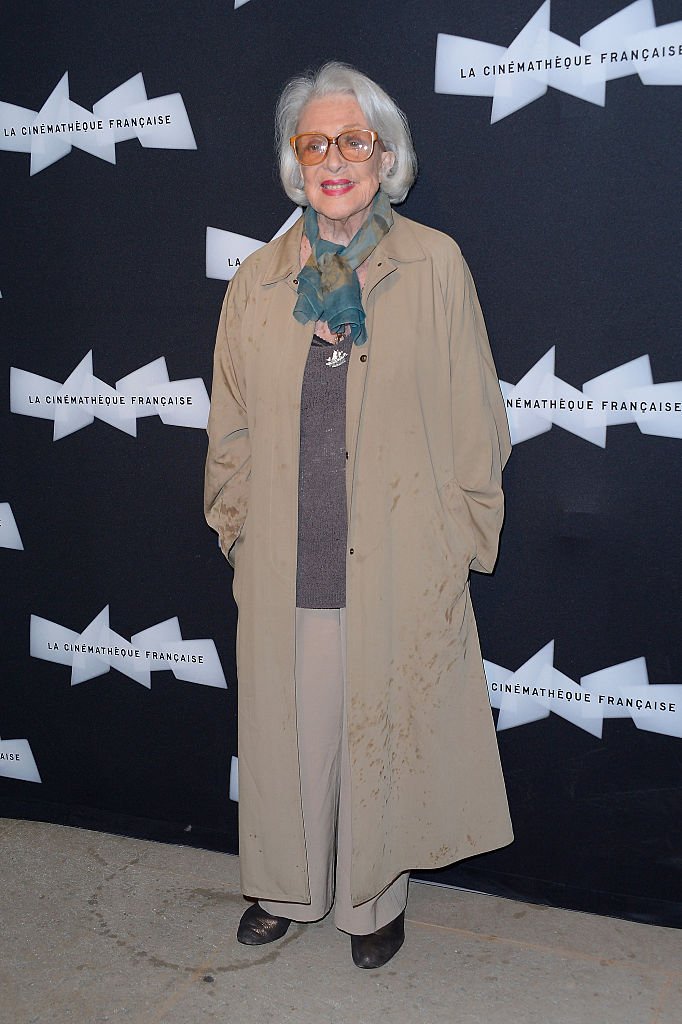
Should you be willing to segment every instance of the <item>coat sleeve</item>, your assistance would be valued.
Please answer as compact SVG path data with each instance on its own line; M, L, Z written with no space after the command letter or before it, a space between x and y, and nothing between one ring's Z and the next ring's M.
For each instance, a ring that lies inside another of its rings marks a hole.
M243 527L247 514L251 461L241 336L242 321L247 299L245 276L240 270L229 285L222 308L216 339L211 404L208 425L209 444L205 470L204 509L207 522L218 533L221 550L233 565L230 552Z
M452 438L455 481L467 510L473 534L475 552L470 568L487 573L492 572L497 556L499 538L504 516L504 499L501 485L502 471L511 451L508 423L483 316L472 277L466 263L456 245L445 286L446 303L450 335Z

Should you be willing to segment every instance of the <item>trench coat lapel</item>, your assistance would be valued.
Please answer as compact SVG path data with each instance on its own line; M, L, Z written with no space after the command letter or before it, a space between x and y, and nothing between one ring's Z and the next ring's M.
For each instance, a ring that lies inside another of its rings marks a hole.
M311 342L312 327L310 323L300 323L292 315L298 292L297 274L300 269L300 250L304 219L300 218L283 237L281 246L275 252L261 282L262 289L277 288L285 293L278 298L276 309L282 311L282 315L277 314L277 355L278 377L283 386L278 392L276 398L279 410L279 422L287 425L287 436L284 440L284 451L295 452L297 461L300 441L300 403L301 385ZM297 491L289 496L295 507L298 500ZM291 476L292 483L298 484L298 471Z
M391 275L404 273L404 264L426 259L424 251L403 217L393 211L394 222L392 228L379 243L370 257L365 283L362 293L363 303L366 313L367 341L364 346L353 346L348 372L346 416L346 449L348 453L347 500L349 522L352 503L352 483L354 475L358 433L362 414L367 372L371 359L371 345L373 325L379 286Z

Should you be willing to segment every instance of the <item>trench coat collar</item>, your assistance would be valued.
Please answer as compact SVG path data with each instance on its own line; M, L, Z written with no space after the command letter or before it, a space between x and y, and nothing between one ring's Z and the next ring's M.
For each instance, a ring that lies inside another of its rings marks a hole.
M426 258L424 251L416 236L410 228L410 221L393 210L394 221L391 229L381 240L370 258L375 266L381 256L393 261L393 265L386 269L386 273L391 272L397 264L422 260ZM301 217L290 229L272 243L273 248L272 257L262 280L264 286L270 285L296 274L300 268L300 248L303 231L303 218ZM364 291L369 291L378 281L371 281L369 275Z

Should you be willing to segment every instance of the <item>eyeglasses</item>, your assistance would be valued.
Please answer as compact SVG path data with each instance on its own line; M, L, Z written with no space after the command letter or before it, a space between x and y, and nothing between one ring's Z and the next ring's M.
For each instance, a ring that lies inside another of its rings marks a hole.
M375 144L378 140L378 132L367 129L355 129L342 132L338 136L333 138L320 133L304 133L292 136L289 140L297 160L301 164L308 166L319 164L324 160L331 145L336 145L342 157L349 162L365 162L372 156Z

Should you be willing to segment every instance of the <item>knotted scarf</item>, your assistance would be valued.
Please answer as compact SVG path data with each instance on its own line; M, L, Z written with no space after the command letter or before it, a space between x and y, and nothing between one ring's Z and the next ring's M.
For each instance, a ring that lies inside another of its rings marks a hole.
M359 281L355 270L364 262L391 227L393 220L390 201L381 188L375 197L368 217L346 247L320 238L317 215L312 206L307 207L304 219L304 230L311 247L311 254L298 276L298 297L292 314L299 323L326 321L332 333L343 334L349 324L353 344L362 345L366 342L365 317Z

